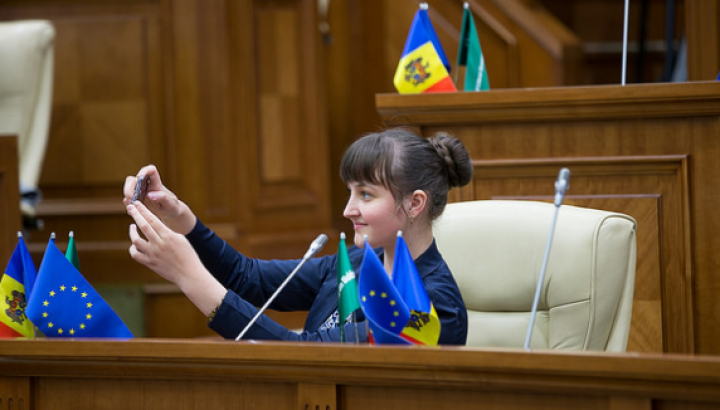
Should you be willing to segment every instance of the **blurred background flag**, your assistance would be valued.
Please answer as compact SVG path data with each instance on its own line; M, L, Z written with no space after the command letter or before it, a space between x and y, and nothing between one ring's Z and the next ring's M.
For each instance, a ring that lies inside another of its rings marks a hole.
M428 3L422 1L416 14L420 22L424 25L425 29L424 31L432 43L447 72L451 73L452 68L436 33L429 16L429 11Z
M450 92L457 91L450 77L450 65L433 27L428 15L427 3L421 3L419 8L414 17L405 45L403 53L396 70L394 78L394 84L399 93Z
M79 259L78 257L76 244L74 238L74 232L70 230L69 235L69 241L68 246L66 250L65 256L68 261L70 261L77 270L80 271Z
M338 301L339 323L341 334L341 342L345 343L345 333L343 325L349 316L360 307L356 277L349 259L346 244L346 237L344 232L342 232L338 250L337 274L338 288Z
M358 280L360 302L370 327L370 344L376 344L411 344L399 336L410 318L410 312L408 308L390 279L378 257L368 242L365 241L365 253Z
M39 329L48 337L104 337L133 338L132 334L120 318L89 283L85 279L75 267L62 253L51 238L47 246L26 311L27 315Z
M458 53L456 80L457 86L465 91L476 91L489 90L489 83L485 63L476 29L471 11L467 2L465 1ZM458 76L462 83L457 82Z
M403 300L410 311L410 318L402 332L401 336L415 344L437 345L441 329L441 325L424 285L401 232L398 232L393 269L393 282Z
M26 314L27 302L31 293L36 276L36 269L21 234L18 232L18 242L0 282L0 297L2 301L2 308L0 312L0 337L34 337L34 328L33 324Z

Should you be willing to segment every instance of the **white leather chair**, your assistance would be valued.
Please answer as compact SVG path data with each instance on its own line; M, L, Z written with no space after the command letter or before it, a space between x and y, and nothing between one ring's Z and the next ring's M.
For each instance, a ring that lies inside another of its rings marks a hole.
M55 31L51 22L42 20L0 21L0 134L18 135L20 193L23 197L21 208L24 215L29 214L34 215L34 207L40 199L38 185L46 149L49 131L52 100L54 57L54 45Z
M457 281L468 310L469 328L467 346L523 348L530 319L530 313L551 227L555 206L551 203L527 201L481 200L448 204L444 213L436 223L434 231L438 246ZM631 317L636 263L636 221L629 216L613 212L563 205L559 211L542 289L530 347L536 349L588 350L622 352L626 350Z

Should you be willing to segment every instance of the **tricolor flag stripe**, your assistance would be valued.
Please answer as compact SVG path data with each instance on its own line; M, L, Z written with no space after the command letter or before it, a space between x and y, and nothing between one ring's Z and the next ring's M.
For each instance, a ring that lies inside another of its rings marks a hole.
M393 82L399 93L450 92L457 91L455 86L450 77L450 66L430 21L426 9L420 9L415 15L405 46L394 76Z
M0 325L0 335L8 337L17 337L22 336L33 337L34 326L26 316L24 311L26 306L27 300L23 283L17 281L13 275L6 273L0 282L0 294L4 296L2 302L3 305L0 314L2 319Z

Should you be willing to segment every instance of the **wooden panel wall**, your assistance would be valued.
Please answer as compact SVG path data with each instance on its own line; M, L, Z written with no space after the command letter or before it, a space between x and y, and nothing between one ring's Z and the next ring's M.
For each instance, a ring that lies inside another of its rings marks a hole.
M9 261L14 249L17 244L17 233L21 228L20 198L19 193L18 159L17 136L13 135L0 135L0 199L0 243L0 263L5 264Z
M720 0L691 0L686 2L687 11L686 16L688 51L688 80L693 81L712 80L717 78L720 73Z
M628 350L633 351L654 351L711 354L720 354L718 345L720 309L716 303L720 281L716 268L720 263L715 238L720 227L720 218L716 212L720 177L716 170L717 159L720 154L720 82L614 87L586 87L417 96L377 95L378 112L391 123L405 123L420 127L425 134L445 129L464 141L475 163L474 182L453 195L455 200L513 198L552 200L558 170L565 165L573 172L567 203L627 213L638 221L638 258L633 321Z
M569 29L581 39L583 52L583 66L578 75L580 79L579 84L620 84L622 79L622 55L624 2L609 2L601 0L527 0L544 6ZM664 0L629 1L628 20L628 45L626 83L661 82L665 65L666 7L669 2ZM694 1L674 0L675 12L674 28L675 51L679 46L685 32L685 12ZM641 31L644 27L644 43L640 45ZM643 5L645 5L646 21L642 21Z
M34 0L30 1L6 1L0 4L0 20L48 19L56 26L55 85L49 146L40 183L45 199L37 211L45 223L45 230L32 232L29 245L38 265L51 231L57 232L59 247L64 248L69 230L74 230L83 272L93 284L145 284L163 280L128 257L128 229L130 222L121 203L121 189L126 175L132 175L143 165L154 162L159 168L165 184L190 206L198 216L231 244L251 256L270 258L300 258L313 238L323 231L337 244L331 228L328 148L323 57L317 25L315 0L252 1L248 0L138 0L134 1ZM168 309L163 316L176 314Z
M58 231L59 239L74 228L87 274L111 282L121 270L123 280L155 280L126 257L128 218L119 199L124 176L134 174L143 164L156 163L166 184L193 208L201 219L251 255L295 256L306 249L308 239L329 228L328 157L321 59L314 1L168 0L86 2L80 0L54 1L4 2L0 9L1 20L40 18L51 20L57 29L55 87L50 142L40 185L46 198L39 211L47 224L46 233L38 233L37 243L44 243L50 230ZM119 264L108 273L108 258Z

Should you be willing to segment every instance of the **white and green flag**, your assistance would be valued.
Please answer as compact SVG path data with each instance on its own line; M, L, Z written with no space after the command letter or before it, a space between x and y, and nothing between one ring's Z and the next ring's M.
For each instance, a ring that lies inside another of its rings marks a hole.
M485 63L472 14L467 3L465 3L459 46L457 68L464 68L464 80L462 88L465 91L478 91L489 90L489 83ZM463 70L458 70L459 73ZM460 83L457 87L460 88Z
M345 234L341 232L341 238L338 249L337 273L338 283L338 302L339 324L341 331L341 342L345 343L344 323L352 313L360 307L357 282L352 266L349 260L345 239Z

